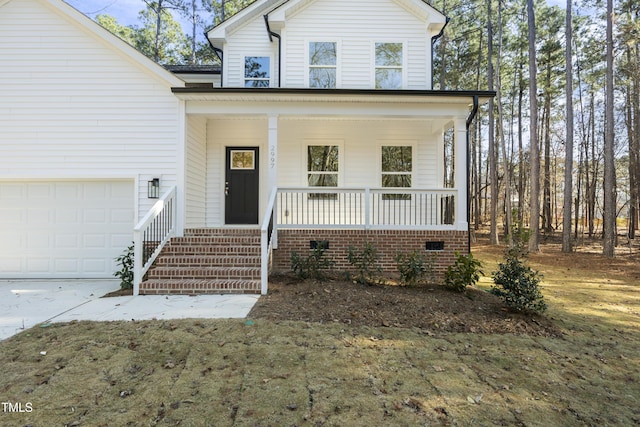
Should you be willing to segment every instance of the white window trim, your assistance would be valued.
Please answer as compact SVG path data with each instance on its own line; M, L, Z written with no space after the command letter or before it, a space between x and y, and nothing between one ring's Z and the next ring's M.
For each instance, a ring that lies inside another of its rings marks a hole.
M302 146L302 157L303 161L302 168L301 187L308 188L324 188L322 187L314 187L309 185L308 180L308 146L338 146L338 182L336 187L323 187L326 188L339 188L344 186L343 182L344 170L344 140L328 140L322 139L318 140L308 139L304 139Z
M398 189L409 188L415 188L417 149L417 141L413 140L390 140L386 141L378 141L378 182L380 188ZM412 168L411 172L382 172L382 146L407 146L411 147L412 153ZM411 175L411 187L383 187L382 177L384 174Z
M306 88L310 88L309 80L311 67L309 63L310 43L315 42L329 42L336 43L336 88L341 88L342 86L341 76L342 64L341 54L342 48L342 42L340 39L332 38L327 38L319 39L314 38L314 39L304 39L305 46L304 47L305 77L304 86Z
M372 40L370 45L371 61L371 87L376 90L376 69L378 68L376 64L376 52L375 45L378 43L398 43L402 44L402 74L402 82L401 89L405 89L408 87L407 82L407 52L408 40L390 40L386 39L384 40ZM394 67L380 67L383 68L396 68Z
M265 81L265 80L269 81L269 88L274 87L274 65L273 56L269 54L257 54L253 55L249 54L245 54L243 57L242 80L243 87L245 87L247 80L260 80ZM244 66L247 57L265 57L269 58L269 79L247 78L245 75L245 70Z

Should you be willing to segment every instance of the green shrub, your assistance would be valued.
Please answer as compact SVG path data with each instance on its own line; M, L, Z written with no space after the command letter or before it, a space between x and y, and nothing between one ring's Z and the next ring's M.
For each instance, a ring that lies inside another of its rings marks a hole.
M401 282L408 286L413 286L424 282L432 278L434 271L433 262L430 260L425 260L425 256L415 251L414 252L407 254L400 253L396 255L395 261L400 275Z
M366 241L361 251L352 246L349 246L347 260L356 269L357 273L356 280L360 283L369 283L376 282L382 271L378 263L378 257L377 248L372 244Z
M482 264L479 260L475 259L471 253L467 255L462 255L456 252L456 260L454 264L448 267L445 276L444 285L449 289L458 292L464 292L467 286L474 285L477 283L483 273L481 269Z
M124 250L123 254L116 258L115 259L120 267L120 271L115 272L114 276L120 279L120 285L121 289L133 289L134 274L133 270L134 266L134 243Z
M291 255L291 270L302 280L309 278L319 280L326 278L326 276L323 271L332 268L333 265L333 261L325 257L326 249L320 246L311 251L309 255L305 257L300 255L294 251Z
M498 264L498 271L492 273L493 280L495 285L490 289L492 293L502 298L506 306L515 311L525 312L527 311L541 313L545 311L547 307L539 287L541 276L538 272L533 270L526 262L527 254L522 239L516 238L512 247L506 251L505 261Z

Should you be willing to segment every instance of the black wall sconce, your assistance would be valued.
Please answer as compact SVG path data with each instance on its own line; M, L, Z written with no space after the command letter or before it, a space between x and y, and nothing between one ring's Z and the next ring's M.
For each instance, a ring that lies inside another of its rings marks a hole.
M160 179L158 178L154 178L150 181L148 181L148 198L153 199L157 199L159 198L160 188Z

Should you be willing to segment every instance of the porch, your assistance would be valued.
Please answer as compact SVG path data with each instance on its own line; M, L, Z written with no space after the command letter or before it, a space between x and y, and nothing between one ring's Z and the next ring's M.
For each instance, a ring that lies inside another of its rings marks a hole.
M450 189L327 188L275 188L269 198L266 211L259 227L218 227L190 228L177 235L176 192L175 188L165 194L143 220L135 228L134 294L267 293L269 273L289 271L291 252L305 253L319 244L325 247L337 270L348 271L351 267L347 259L349 247L361 247L368 242L378 249L380 266L385 273L395 272L395 256L399 253L421 252L432 255L436 274L441 275L454 260L456 252L467 252L468 230L458 230L454 224L458 191Z

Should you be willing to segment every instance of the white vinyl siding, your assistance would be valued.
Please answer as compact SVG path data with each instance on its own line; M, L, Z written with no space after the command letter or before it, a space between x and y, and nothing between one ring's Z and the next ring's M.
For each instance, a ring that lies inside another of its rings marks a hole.
M0 11L0 57L5 65L0 72L0 178L101 177L138 178L139 216L143 216L155 201L147 199L147 181L155 177L161 178L161 193L177 183L177 147L184 134L181 117L181 103L171 92L171 82L163 80L140 63L51 6L36 0L9 1Z
M437 164L438 154L437 135L431 135L428 126L418 121L392 120L388 121L372 120L347 121L343 120L293 120L281 119L279 126L278 157L278 187L308 187L307 168L307 145L338 145L340 150L339 167L339 187L380 187L381 180L380 175L380 145L407 145L413 147L413 168L412 187L417 188L441 188L442 180Z
M284 87L305 87L307 77L306 68L308 64L308 42L325 40L328 34L333 40L339 41L340 88L358 88L367 89L376 87L371 71L375 61L371 46L376 42L391 40L401 40L405 42L404 51L406 58L406 89L430 89L430 39L431 35L427 28L427 24L391 0L370 2L365 9L360 2L347 2L340 0L328 0L320 2L314 2L287 20L283 51L287 53Z
M224 47L223 76L224 81L223 85L227 87L245 87L245 81L244 75L245 69L245 57L249 56L260 57L271 57L271 78L272 82L277 82L277 66L274 66L278 60L277 56L278 42L274 38L274 43L270 42L265 26L264 20L261 15L259 19L255 19L236 31L228 40Z

